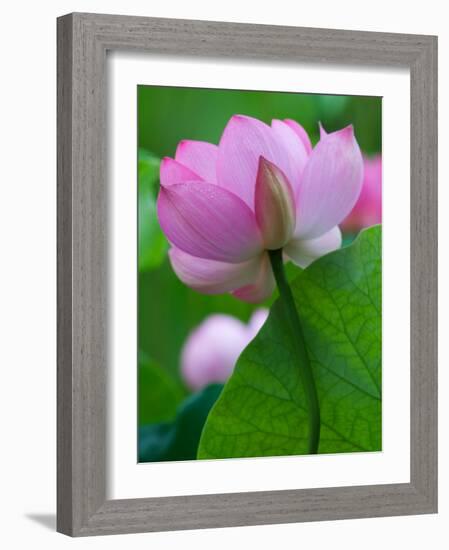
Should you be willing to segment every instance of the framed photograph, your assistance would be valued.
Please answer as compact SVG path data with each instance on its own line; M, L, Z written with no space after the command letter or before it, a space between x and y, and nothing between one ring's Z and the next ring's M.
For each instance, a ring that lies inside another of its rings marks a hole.
M429 36L160 19L96 14L69 14L58 19L58 532L78 536L432 513L437 512L437 38Z

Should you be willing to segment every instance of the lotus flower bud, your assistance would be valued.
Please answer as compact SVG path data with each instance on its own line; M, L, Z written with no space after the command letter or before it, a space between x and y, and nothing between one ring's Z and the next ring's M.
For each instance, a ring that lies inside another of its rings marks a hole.
M382 159L380 154L371 158L364 157L364 176L361 193L354 207L350 213L341 224L341 228L344 232L354 234L366 227L381 223L382 219Z
M261 156L259 160L255 191L255 210L256 220L262 235L264 247L269 250L281 249L292 237L295 227L295 203L293 191L287 178L279 168Z
M181 355L181 373L187 385L194 390L199 390L211 383L224 383L232 373L238 357L249 343L257 334L268 317L268 309L258 309L253 314L247 325L236 318L223 314L212 314L190 333L184 344Z

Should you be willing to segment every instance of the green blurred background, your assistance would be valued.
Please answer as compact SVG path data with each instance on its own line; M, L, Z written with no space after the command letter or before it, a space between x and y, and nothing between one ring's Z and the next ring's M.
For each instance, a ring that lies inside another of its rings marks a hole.
M201 423L218 392L214 388L193 397L180 376L179 356L183 343L191 330L211 313L224 312L247 322L255 307L240 301L229 295L206 296L189 289L178 280L171 268L167 256L168 245L158 225L155 204L159 183L158 179L160 158L174 155L178 142L185 138L217 143L228 120L234 114L243 114L255 117L269 124L273 118L293 118L306 129L314 144L319 136L318 121L330 132L353 123L356 137L363 153L370 155L381 152L381 97L318 95L289 93L144 86L138 86L138 144L139 260L138 293L139 401L138 417L141 443L145 441L147 452L139 452L139 460L168 460L194 458L195 442L201 429L192 418ZM173 441L182 429L185 441L173 451ZM189 422L183 418L181 429L178 420L187 407ZM297 268L289 264L289 276L293 277Z

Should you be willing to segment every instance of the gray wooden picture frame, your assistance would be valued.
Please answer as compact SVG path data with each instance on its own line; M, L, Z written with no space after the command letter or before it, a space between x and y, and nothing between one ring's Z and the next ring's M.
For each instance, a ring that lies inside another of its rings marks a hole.
M58 18L58 441L57 530L75 536L220 527L431 513L437 512L437 37L429 36L286 27L75 13ZM409 483L361 486L116 500L106 499L106 412L108 294L107 281L107 249L108 239L106 153L106 52L118 50L190 56L389 66L410 68L411 78L411 387L411 478Z

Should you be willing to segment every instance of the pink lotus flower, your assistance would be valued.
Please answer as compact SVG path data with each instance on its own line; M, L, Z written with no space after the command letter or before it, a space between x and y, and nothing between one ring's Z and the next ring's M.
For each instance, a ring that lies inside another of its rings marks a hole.
M356 233L364 228L381 223L382 213L382 159L380 154L370 158L365 156L364 161L364 176L361 193L354 207L351 212L342 223L341 227L344 232L351 233Z
M232 373L237 360L241 353L259 331L268 316L268 311L264 309L259 309L253 314L248 325L231 316L222 314L215 314L208 317L195 329L189 335L183 347L181 354L181 372L187 385L194 390L198 390L214 382L225 382Z
M320 140L313 150L305 130L293 120L273 120L271 127L252 117L234 115L228 123L218 145L196 141L180 141L174 159L164 157L160 171L161 190L158 199L158 215L161 226L172 246L169 255L173 269L185 284L203 293L219 293L232 292L236 297L249 302L259 302L270 296L275 285L267 251L282 248L285 255L298 265L304 267L320 256L341 246L341 233L337 225L350 213L359 195L363 176L362 157L351 126L330 134L321 129Z

